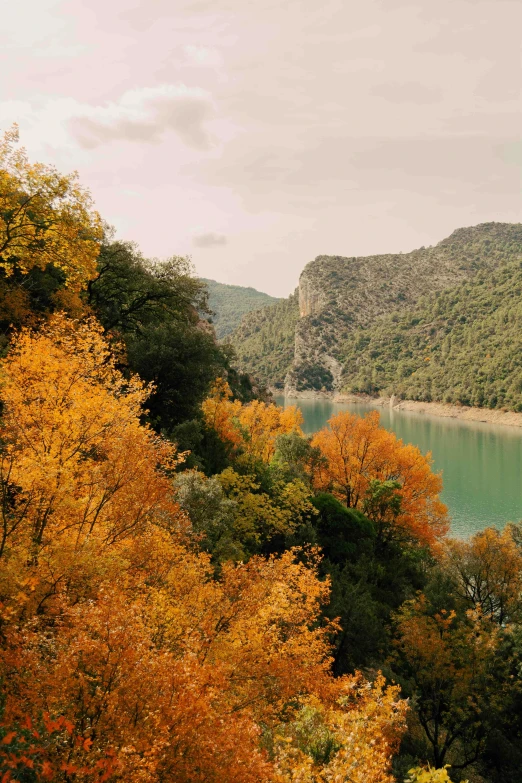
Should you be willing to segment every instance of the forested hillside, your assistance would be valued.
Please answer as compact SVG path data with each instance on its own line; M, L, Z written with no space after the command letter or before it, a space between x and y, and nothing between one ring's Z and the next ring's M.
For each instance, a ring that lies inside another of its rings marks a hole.
M522 411L522 260L499 265L495 270L482 271L470 282L423 298L415 309L381 319L368 329L357 330L341 349L343 360L343 378L347 389L358 392L395 394L407 399L434 400L494 408L505 407L517 411Z
M458 230L435 246L403 254L356 258L320 256L302 271L299 288L299 318L295 298L266 311L263 320L248 315L232 338L243 369L276 386L287 385L287 390L342 390L391 393L415 399L448 401L518 410L521 402L520 340L522 225L491 223ZM279 331L283 336L280 348L271 336Z
M245 372L252 373L264 384L279 388L283 388L287 371L294 357L295 330L299 317L298 291L287 298L280 300L275 304L245 316L239 326L229 338L237 357L238 366Z
M206 285L209 294L208 301L212 315L211 319L215 329L217 338L221 339L232 333L239 325L243 316L251 311L255 311L278 301L276 298L250 287L223 284L212 280L202 278L202 282Z

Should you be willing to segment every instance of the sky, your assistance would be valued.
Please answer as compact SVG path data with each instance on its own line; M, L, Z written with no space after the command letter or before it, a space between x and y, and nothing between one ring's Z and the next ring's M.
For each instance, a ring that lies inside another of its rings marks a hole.
M490 221L522 221L522 0L271 0L28 0L3 4L0 31L0 130L19 124L21 141L32 159L55 165L64 173L77 169L104 219L116 228L118 238L135 240L147 257L190 254L199 275L227 283L250 285L279 297L294 291L302 268L318 254L359 255L405 251L436 243L458 227Z

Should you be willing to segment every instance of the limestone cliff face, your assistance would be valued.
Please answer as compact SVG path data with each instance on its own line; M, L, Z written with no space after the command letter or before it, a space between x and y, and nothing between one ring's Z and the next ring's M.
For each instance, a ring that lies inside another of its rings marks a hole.
M314 287L314 276L309 272L309 264L300 276L299 285L299 310L301 318L318 314L322 311L324 296L324 292L319 288Z
M329 353L322 339L321 331L317 329L318 319L328 307L328 292L321 283L321 278L316 273L315 262L311 262L304 269L299 281L299 311L300 317L295 329L294 359L285 380L285 392L289 395L302 389L304 380L306 387L331 391L340 388L340 382L342 367L335 357Z

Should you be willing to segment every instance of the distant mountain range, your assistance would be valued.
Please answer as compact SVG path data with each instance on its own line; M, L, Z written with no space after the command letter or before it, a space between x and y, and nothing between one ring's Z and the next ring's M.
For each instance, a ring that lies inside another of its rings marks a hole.
M407 253L362 257L319 256L304 268L294 295L245 316L230 338L239 358L240 367L276 389L286 387L287 392L311 390L362 392L372 394L394 394L405 399L433 400L522 411L522 224L490 223L459 229L436 245Z
M243 316L248 313L278 302L278 299L267 294L258 291L254 288L223 284L209 279L203 279L207 286L209 293L209 303L213 312L212 321L218 339L222 339L233 332L239 325Z

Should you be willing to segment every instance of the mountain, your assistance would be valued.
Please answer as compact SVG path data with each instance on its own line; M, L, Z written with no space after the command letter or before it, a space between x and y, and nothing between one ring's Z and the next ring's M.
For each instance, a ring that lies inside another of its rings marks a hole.
M217 338L221 339L233 332L239 325L244 315L279 301L278 299L249 287L223 284L210 279L203 279L207 286L209 293L209 304L214 313L212 320L216 333Z
M258 314L247 316L231 338L243 369L262 378L264 382L288 391L327 390L396 394L405 398L446 401L522 410L522 224L489 223L457 230L435 246L397 254L363 257L319 256L302 270L297 294L265 310L261 321ZM288 349L292 329L294 340L293 350ZM273 337L282 334L281 344Z

